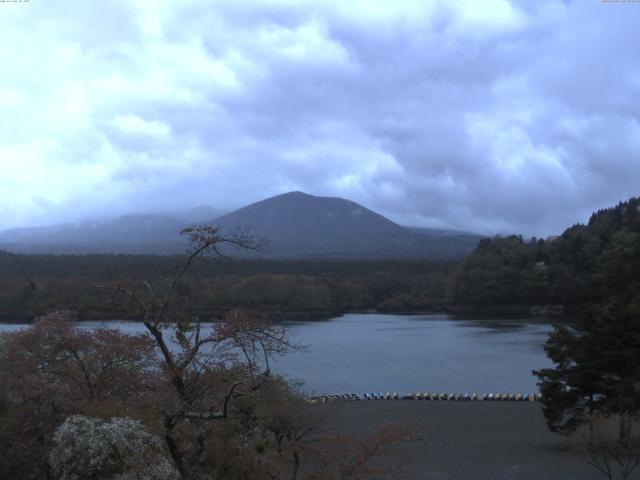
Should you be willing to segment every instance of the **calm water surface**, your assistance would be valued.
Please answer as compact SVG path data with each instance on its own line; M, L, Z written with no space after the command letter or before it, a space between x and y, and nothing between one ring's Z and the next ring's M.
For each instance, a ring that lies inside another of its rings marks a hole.
M273 370L290 378L303 380L308 393L367 392L376 391L406 393L414 391L433 392L523 392L537 391L536 380L530 371L552 365L543 352L543 345L552 327L546 323L529 319L508 319L490 320L458 319L442 314L432 315L348 314L328 321L289 323L293 330L293 340L307 346L307 351L294 353L276 360L272 366ZM80 322L84 328L112 326L126 332L135 333L143 330L142 324L125 321L107 322ZM25 324L0 324L0 331L22 328Z

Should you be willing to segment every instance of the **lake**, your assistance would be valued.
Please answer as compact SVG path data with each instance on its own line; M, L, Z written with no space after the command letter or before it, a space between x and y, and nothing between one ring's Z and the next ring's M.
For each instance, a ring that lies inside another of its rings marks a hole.
M308 347L307 351L291 354L273 361L272 370L293 379L304 380L306 393L377 392L434 392L487 393L494 392L523 393L537 391L536 378L531 374L531 370L549 367L551 363L544 354L543 345L552 328L548 323L533 319L489 319L457 318L443 314L419 315L370 314L349 314L325 321L287 323L293 330L293 340ZM79 322L83 328L95 328L106 325L133 333L142 331L144 327L140 323L125 321L105 322ZM0 331L22 328L25 324L0 324Z

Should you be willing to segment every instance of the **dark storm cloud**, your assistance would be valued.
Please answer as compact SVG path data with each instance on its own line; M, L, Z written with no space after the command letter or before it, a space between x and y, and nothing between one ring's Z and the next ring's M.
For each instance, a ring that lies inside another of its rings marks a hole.
M547 235L586 218L591 211L638 193L640 178L640 67L636 60L638 5L589 2L489 2L264 2L252 6L221 2L106 2L99 12L86 4L79 10L75 4L13 6L0 12L3 65L0 81L0 163L5 177L0 186L0 214L6 226L136 210L187 208L201 203L228 209L288 190L348 197L404 223L483 231Z

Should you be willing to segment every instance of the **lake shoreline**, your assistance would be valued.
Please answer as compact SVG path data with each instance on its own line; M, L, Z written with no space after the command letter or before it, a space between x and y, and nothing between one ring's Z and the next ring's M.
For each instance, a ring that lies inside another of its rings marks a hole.
M519 305L480 306L474 305L445 305L434 309L393 310L369 308L346 309L331 311L319 311L315 310L301 311L273 310L242 307L229 307L243 310L250 314L278 322L303 322L326 321L350 314L382 314L411 316L445 314L454 317L466 318L473 317L479 320L494 318L534 318L548 319L550 323L576 313L574 308L564 308L561 313L546 314L545 306ZM135 313L123 311L108 313L101 311L86 311L78 313L78 321L117 321L125 318L129 321L142 322L141 318L137 317ZM11 312L0 312L0 324L30 323L45 312L34 312L15 311ZM209 317L220 318L224 312L220 311L213 311ZM552 309L554 313L559 309Z

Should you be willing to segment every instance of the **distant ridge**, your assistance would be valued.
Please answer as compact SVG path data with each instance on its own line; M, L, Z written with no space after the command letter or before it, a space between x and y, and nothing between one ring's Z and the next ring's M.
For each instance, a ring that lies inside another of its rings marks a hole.
M185 212L182 216L166 214L125 215L117 218L43 227L14 229L0 232L0 248L15 252L32 253L81 254L96 253L175 254L184 251L187 242L178 234L182 228L192 223L207 223L220 226L223 232L231 232L239 228L249 230L254 236L267 242L266 250L260 254L268 258L354 259L409 258L453 259L463 257L475 247L481 236L445 230L405 228L361 205L343 198L315 196L296 191L278 195L249 205L214 219L201 217L212 213L209 207L202 207Z
M74 224L65 224L49 226L11 229L0 232L0 247L14 252L33 253L79 254L97 253L168 254L184 249L186 244L179 234L184 225L180 220L169 216L148 214L144 215L131 214L112 219L86 221Z

